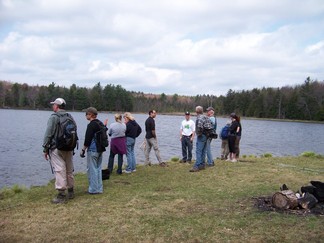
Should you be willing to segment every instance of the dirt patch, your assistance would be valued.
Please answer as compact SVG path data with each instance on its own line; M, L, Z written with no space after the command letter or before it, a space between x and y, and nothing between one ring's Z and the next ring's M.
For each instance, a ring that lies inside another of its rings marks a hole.
M253 197L254 205L258 210L263 211L271 211L286 214L293 214L303 216L315 215L324 216L324 203L317 203L315 207L311 209L295 208L297 209L281 209L277 208L272 205L272 196L262 196L260 197Z

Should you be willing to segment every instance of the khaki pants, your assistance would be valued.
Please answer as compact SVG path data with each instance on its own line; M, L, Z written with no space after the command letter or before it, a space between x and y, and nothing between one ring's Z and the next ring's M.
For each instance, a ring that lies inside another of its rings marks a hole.
M73 173L74 169L73 164L73 151L63 151L56 149L52 150L50 150L50 155L51 165L53 169L55 176L56 181L55 182L55 189L60 190L65 190L68 188L73 188L74 186L74 178Z
M145 157L145 164L149 164L150 162L149 157L152 146L155 152L156 157L160 164L161 163L163 162L161 158L160 153L157 142L157 139L155 138L149 138L151 139L146 139Z
M229 150L228 139L222 139L221 148L221 156L223 159L227 159L229 152Z

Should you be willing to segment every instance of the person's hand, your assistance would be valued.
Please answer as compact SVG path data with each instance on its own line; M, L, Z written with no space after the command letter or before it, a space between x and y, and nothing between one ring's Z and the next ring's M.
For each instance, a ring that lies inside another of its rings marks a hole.
M80 157L83 158L85 157L85 150L83 148L80 153Z
M44 157L47 161L49 158L48 153L44 153Z
M107 126L108 122L108 117L106 120L105 118L104 125Z

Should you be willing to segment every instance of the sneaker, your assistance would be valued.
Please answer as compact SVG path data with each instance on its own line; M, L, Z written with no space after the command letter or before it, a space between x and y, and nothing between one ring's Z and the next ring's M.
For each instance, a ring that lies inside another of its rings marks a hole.
M52 203L57 204L65 203L67 202L66 197L66 195L61 193L60 193L53 199L52 198Z
M190 172L199 172L199 168L195 167L193 167L193 168L188 171Z
M74 189L73 188L69 188L68 191L68 199L74 199Z
M211 164L206 165L209 167L212 167L216 165L213 163Z
M192 162L192 160L187 160L187 163L191 164Z
M136 169L135 169L133 170L132 171L132 172L136 172Z
M145 162L144 165L149 166L151 166L151 162Z
M227 160L226 158L226 161L230 161L232 160L228 158Z
M162 167L168 167L168 165L164 162L162 162L158 164Z
M235 162L234 163L238 161L236 159L232 159L231 162Z
M181 161L180 159L180 163L186 163L186 160L182 159Z
M132 173L133 172L128 170L124 170L121 172L128 174Z

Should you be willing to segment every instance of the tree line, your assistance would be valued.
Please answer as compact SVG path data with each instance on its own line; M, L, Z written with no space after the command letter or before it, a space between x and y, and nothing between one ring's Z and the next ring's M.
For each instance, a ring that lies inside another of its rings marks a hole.
M154 109L161 113L171 113L189 111L194 112L196 106L200 105L206 108L209 106L215 107L216 115L220 116L227 115L233 112L245 117L280 119L288 119L324 121L324 81L311 80L309 76L303 84L294 86L287 86L280 88L266 88L236 91L230 89L226 95L217 96L211 95L181 96L177 94L172 95L160 94L145 94L141 92L128 91L120 85L107 84L104 88L99 82L91 88L80 87L73 84L69 88L57 86L54 82L46 86L33 86L5 81L0 81L0 108L28 109L50 109L49 102L58 97L63 97L67 103L67 109L80 111L90 106L94 106L101 111L127 111L141 113L147 113L149 110Z

